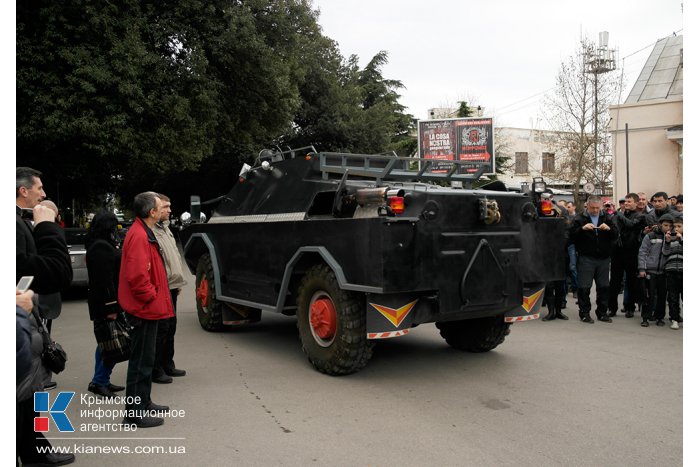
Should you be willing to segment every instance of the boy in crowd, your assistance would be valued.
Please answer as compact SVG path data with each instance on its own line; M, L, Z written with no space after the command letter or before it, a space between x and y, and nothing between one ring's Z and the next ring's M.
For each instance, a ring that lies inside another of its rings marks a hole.
M671 320L671 329L679 329L679 324L683 321L680 315L680 300L683 290L683 221L682 217L675 217L673 224L673 228L666 232L662 251L664 263L664 273L666 277L666 281L668 293L669 316Z
M660 228L653 228L644 238L639 250L638 261L639 277L644 280L646 292L645 296L646 300L642 308L642 327L649 327L649 319L655 319L657 326L665 326L666 279L664 273L664 268L662 251L666 233L671 231L675 218L671 213L665 213L659 219Z

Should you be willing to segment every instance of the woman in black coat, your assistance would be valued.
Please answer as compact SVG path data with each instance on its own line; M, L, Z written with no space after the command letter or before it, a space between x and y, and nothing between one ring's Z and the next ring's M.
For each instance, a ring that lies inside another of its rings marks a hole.
M101 211L95 215L86 237L86 261L89 283L88 300L89 314L95 329L103 325L105 320L116 320L122 311L117 302L121 251L117 247L119 243L119 238L117 234L117 216L109 211ZM95 370L93 378L88 387L89 391L105 397L111 397L115 396L114 392L123 390L124 386L117 386L110 383L110 377L115 364L104 364L99 346L97 346L95 354Z

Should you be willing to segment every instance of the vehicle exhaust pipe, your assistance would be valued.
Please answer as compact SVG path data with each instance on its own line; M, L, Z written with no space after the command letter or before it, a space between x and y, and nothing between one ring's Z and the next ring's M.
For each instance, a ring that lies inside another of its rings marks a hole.
M378 188L362 188L357 190L354 195L355 199L358 204L362 206L369 205L383 205L386 200L386 194L389 187L382 187Z

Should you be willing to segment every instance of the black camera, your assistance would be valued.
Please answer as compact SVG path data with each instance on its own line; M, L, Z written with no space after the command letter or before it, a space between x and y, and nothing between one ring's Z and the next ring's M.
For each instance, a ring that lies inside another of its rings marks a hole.
M21 218L25 220L33 221L33 209L29 208L21 208Z
M672 228L669 233L672 238L675 238L676 237L676 233L675 228Z

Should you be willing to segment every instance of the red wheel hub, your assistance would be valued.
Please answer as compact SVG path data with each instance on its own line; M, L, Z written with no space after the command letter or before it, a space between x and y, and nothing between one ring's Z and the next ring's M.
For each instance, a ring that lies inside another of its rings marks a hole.
M325 297L316 300L311 304L310 311L310 323L313 331L320 339L330 339L334 337L336 330L336 312L332 299Z
M209 293L209 287L207 277L203 277L198 287L196 292L196 296L200 303L202 307L207 307L208 303Z

